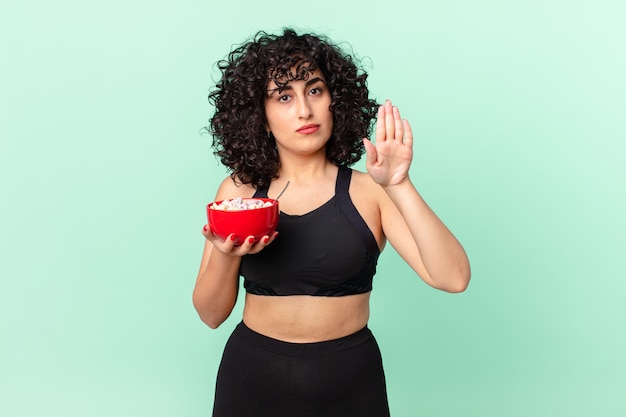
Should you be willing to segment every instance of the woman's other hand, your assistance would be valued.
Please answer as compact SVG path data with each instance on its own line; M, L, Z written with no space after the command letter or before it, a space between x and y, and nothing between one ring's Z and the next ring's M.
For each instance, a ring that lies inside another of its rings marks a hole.
M208 225L205 225L202 232L206 239L212 243L215 249L225 254L233 256L242 256L248 254L254 254L259 252L272 242L273 242L278 234L278 232L274 232L271 236L264 236L256 242L253 236L248 236L241 245L237 246L235 245L236 237L234 234L229 235L226 240L222 240L214 234L213 234Z
M408 121L401 118L398 108L394 106L388 99L379 109L377 119L375 145L369 139L363 139L366 152L366 169L375 182L383 186L391 186L400 184L408 179L408 172L413 156L412 146L413 142L413 134Z

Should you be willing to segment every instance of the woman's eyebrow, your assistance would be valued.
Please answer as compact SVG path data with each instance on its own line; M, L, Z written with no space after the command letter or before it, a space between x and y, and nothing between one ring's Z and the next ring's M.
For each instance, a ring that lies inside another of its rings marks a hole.
M313 84L314 84L319 81L324 82L321 77L316 77L306 81L305 86L307 86L307 87Z
M278 92L280 93L286 90L293 90L293 88L290 83L284 86L271 89L267 90L269 96L271 97L274 93ZM318 82L326 82L320 77L316 77L311 79L310 79L305 82L305 87L307 87L314 84Z

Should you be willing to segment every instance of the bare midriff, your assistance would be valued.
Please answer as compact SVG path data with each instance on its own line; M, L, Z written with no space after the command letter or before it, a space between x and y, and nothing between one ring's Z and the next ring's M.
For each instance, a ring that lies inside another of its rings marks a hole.
M246 294L246 300L244 309L243 320L248 327L259 333L272 338L293 343L310 343L337 339L354 333L366 326L369 318L369 293L336 297L323 297L303 295L281 296L269 296Z

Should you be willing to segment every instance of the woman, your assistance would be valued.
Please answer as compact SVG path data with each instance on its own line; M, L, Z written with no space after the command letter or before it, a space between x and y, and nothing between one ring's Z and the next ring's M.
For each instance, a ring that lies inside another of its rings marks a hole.
M216 109L209 128L217 154L232 173L220 185L215 200L239 197L275 197L290 183L280 200L280 221L277 231L255 243L250 236L238 247L233 234L223 242L204 226L206 244L192 299L202 321L216 329L230 314L238 297L239 276L244 276L245 300L243 318L226 345L217 379L213 417L389 416L382 360L375 340L367 326L369 315L369 296L379 254L388 240L415 272L432 287L449 292L463 292L470 278L469 262L461 245L423 200L409 178L413 139L410 126L388 99L381 107L368 97L367 75L359 70L353 59L323 37L286 30L279 36L259 32L255 38L232 51L219 65L223 76L209 96ZM348 168L366 152L366 174ZM375 143L367 139L376 118Z

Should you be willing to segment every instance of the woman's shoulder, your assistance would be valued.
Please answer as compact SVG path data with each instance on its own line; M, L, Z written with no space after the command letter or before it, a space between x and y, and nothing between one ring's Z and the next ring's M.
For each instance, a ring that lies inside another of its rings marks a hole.
M380 205L385 203L388 197L380 185L375 182L369 174L369 173L355 169L352 169L352 174L350 184L350 194L353 200L353 201L358 200L363 204L379 207Z
M252 197L256 191L254 187L250 184L244 184L237 179L231 176L227 176L227 177L223 179L219 187L216 195L216 199L221 199L242 197L243 198Z
M372 193L376 194L382 191L382 188L370 177L369 173L365 172L352 168L351 186L355 191Z

